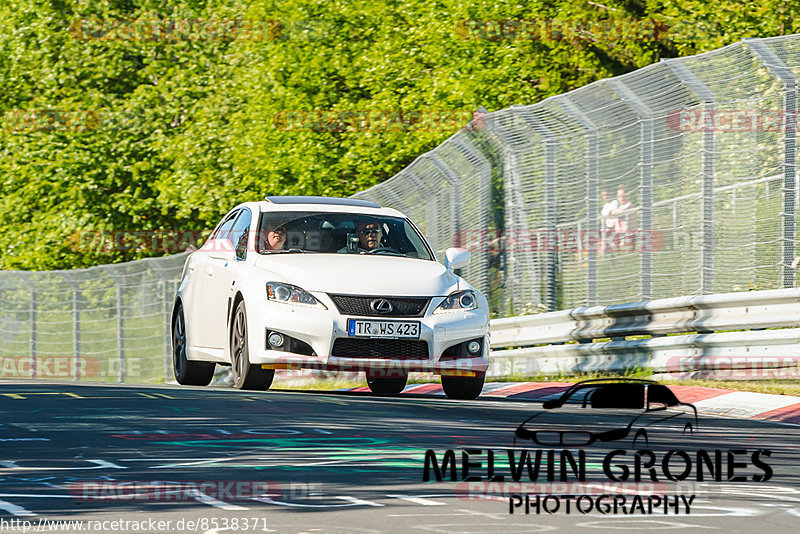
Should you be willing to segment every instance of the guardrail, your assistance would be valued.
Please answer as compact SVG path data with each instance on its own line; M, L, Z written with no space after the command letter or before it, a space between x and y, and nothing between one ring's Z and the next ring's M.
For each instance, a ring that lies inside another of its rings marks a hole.
M648 369L658 373L670 373L678 377L743 379L800 377L800 289L773 290L681 297L607 306L582 307L563 311L493 320L491 324L491 376L543 374L572 374L603 371L622 372L635 369Z

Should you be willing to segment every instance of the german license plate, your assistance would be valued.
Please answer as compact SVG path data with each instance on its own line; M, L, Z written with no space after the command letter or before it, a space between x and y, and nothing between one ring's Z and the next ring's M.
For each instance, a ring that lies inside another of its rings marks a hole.
M380 338L392 339L397 338L412 338L417 339L420 335L420 323L417 321L409 321L405 322L395 321L386 321L366 320L348 319L348 336L353 337Z

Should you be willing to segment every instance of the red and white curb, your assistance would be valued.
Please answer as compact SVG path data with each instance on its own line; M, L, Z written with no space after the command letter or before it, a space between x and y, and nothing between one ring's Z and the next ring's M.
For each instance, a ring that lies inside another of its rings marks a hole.
M733 390L691 386L668 385L681 402L692 403L701 414L776 421L788 423L800 424L800 397L737 391ZM494 382L485 384L480 398L505 398L519 400L543 401L558 396L573 384L564 382ZM410 384L401 393L406 394L440 396L444 395L440 383ZM367 386L343 390L357 392L370 392Z

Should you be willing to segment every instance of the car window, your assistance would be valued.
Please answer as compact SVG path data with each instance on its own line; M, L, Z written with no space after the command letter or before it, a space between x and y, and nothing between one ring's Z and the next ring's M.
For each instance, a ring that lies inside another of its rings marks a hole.
M246 258L247 244L252 216L250 210L246 208L241 210L241 214L236 220L231 230L231 241L234 245L237 259L242 260Z
M424 239L407 219L399 217L382 217L353 213L293 212L265 212L261 214L257 236L265 236L272 229L282 227L286 233L286 241L283 250L277 251L269 250L263 246L263 239L257 239L259 254L266 254L281 252L308 252L346 254L366 254L371 251L363 248L363 237L359 241L359 237L365 229L380 228L380 250L375 250L373 255L390 255L430 260L434 258Z
M668 407L680 405L680 402L672 391L666 386L658 384L653 384L648 387L647 395L648 407L654 409L661 407L667 408Z
M211 236L212 239L230 239L231 230L233 226L235 221L241 210L236 210L229 214L223 222Z
M645 400L645 384L637 383L612 383L608 384L594 384L576 387L564 401L569 404L580 404L583 408L602 409L643 409Z

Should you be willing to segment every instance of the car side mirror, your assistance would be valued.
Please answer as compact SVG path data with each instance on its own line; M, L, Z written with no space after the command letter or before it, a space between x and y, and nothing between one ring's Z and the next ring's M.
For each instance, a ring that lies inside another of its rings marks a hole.
M205 251L209 257L220 260L231 261L235 258L235 251L232 242L228 239L209 239L204 245L201 250Z
M451 271L465 268L469 263L471 255L468 250L460 248L448 248L445 252L445 259L444 264L446 268Z

